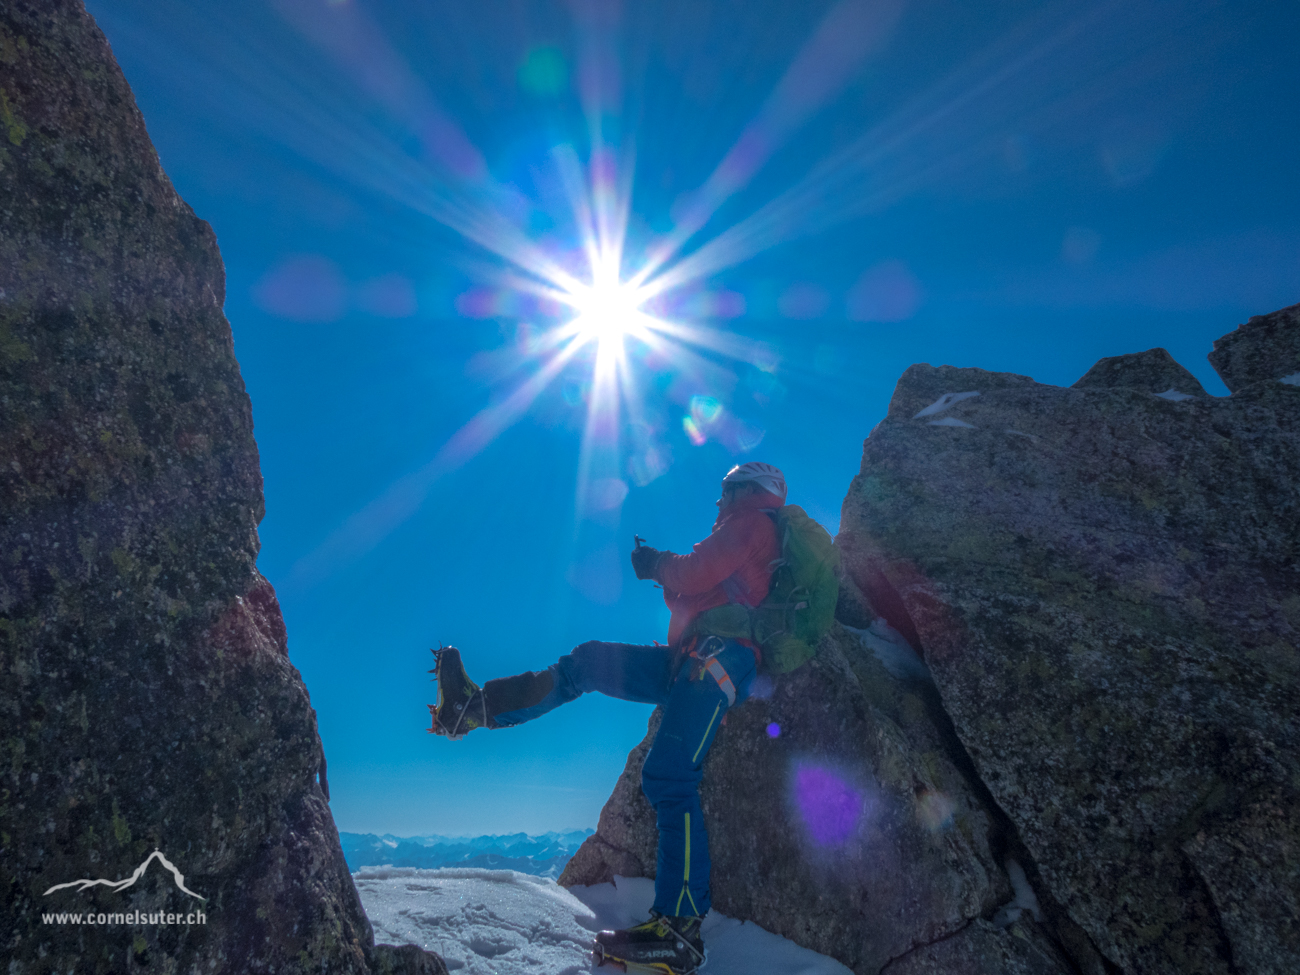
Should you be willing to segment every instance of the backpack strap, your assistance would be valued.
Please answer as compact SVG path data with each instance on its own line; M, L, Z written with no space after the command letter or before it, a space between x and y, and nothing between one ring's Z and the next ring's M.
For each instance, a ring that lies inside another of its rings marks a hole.
M736 687L723 666L716 656L710 656L704 664L704 668L714 679L726 697L729 708L735 704L736 696Z

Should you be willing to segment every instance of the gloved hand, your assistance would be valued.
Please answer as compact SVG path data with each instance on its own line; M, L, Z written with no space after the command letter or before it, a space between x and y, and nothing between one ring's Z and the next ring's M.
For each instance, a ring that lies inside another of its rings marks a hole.
M643 545L633 550L631 554L631 561L636 577L640 580L653 579L655 570L663 552L648 546Z

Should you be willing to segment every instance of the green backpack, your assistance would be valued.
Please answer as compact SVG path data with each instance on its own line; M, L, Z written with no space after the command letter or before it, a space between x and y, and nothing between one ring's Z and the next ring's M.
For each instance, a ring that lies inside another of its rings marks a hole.
M793 671L815 655L817 644L833 622L838 595L840 554L828 532L796 505L786 505L773 513L783 555L775 563L768 596L757 608L732 603L702 612L691 625L691 634L748 639L761 648L764 672L778 674Z

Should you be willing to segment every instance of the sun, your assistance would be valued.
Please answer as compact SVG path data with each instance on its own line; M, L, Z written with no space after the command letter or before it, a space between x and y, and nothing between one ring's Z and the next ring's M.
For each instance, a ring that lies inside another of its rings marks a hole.
M644 290L632 282L622 280L614 261L597 261L591 284L576 284L569 288L565 300L577 313L570 326L581 342L595 342L599 345L619 345L624 337L644 332L648 316L641 307L646 298Z
M622 337L635 329L642 314L636 289L622 282L597 284L584 292L574 296L578 316L573 323L583 337L601 342Z

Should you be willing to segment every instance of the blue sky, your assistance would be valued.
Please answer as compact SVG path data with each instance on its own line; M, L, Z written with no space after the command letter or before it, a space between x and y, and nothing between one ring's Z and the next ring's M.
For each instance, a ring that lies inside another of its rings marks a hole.
M253 408L267 500L259 565L282 599L293 659L310 688L328 755L335 816L341 830L446 835L591 826L648 717L648 707L587 697L517 731L475 734L455 745L427 735L429 646L456 643L477 680L540 667L583 640L662 641L667 620L656 590L635 580L625 558L633 533L680 551L710 530L719 478L733 463L759 458L784 469L796 501L835 531L840 503L899 374L913 362L977 366L1068 386L1099 357L1164 346L1216 396L1227 392L1204 360L1212 341L1252 315L1300 301L1300 62L1293 57L1300 12L1294 4L1178 0L1069 3L848 0L837 2L452 3L387 0L231 0L221 3L91 0L178 192L215 228L228 272L226 310ZM615 399L599 382L596 341L555 360L571 307L535 294L540 265L586 280L573 198L627 202L621 276L632 277L670 240L678 244L657 272L678 276L644 308L686 330L675 341L623 341L628 388Z

